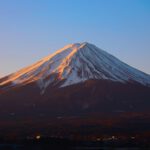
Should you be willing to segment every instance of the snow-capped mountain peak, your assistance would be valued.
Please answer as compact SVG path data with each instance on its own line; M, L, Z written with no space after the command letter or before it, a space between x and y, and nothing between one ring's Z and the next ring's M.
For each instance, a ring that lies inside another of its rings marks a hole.
M90 79L98 79L116 81L124 83L129 82L137 82L144 85L150 85L150 76L124 63L118 59L106 52L89 43L85 42L81 43L70 44L58 50L54 53L44 58L38 62L30 66L8 76L4 78L0 79L0 86L22 86L34 82L38 85L43 93L48 86L52 83L56 84L61 82L60 87L63 87L78 83L83 82Z

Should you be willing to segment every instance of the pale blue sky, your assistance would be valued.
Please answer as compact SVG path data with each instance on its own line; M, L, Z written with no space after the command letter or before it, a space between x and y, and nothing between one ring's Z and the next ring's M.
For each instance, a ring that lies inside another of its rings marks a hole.
M67 44L86 41L92 43L114 55L125 62L137 68L150 74L150 0L0 0L0 77L16 71L37 61L43 57L66 45Z

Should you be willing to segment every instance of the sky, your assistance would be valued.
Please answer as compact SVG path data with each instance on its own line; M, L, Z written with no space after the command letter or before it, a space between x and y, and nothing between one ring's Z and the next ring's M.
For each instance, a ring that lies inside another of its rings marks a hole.
M7 75L29 65L50 54L68 44L80 42L88 42L94 44L100 48L112 54L128 64L149 74L150 74L150 0L0 0L0 77Z

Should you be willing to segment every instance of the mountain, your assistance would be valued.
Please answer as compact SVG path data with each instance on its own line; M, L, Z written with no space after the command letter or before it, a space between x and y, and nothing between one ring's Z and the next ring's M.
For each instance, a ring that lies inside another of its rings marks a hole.
M35 125L38 121L40 128L48 129L48 124L59 125L61 121L63 125L67 123L72 126L78 124L82 125L86 123L92 125L99 124L103 124L103 120L108 123L105 118L107 118L110 124L119 120L123 121L128 118L130 121L136 119L140 116L140 120L149 116L150 101L150 75L142 72L128 65L105 51L104 51L92 44L86 42L82 43L77 43L68 45L57 51L53 54L42 59L36 63L17 72L9 75L0 79L0 122L4 122L0 126L2 130L0 132L3 133L5 128L9 126L16 128L20 125L20 131L26 123L28 127ZM82 119L83 116L87 118ZM113 121L112 118L115 118Z
M35 82L39 87L43 94L46 89L51 83L57 84L61 82L59 87L63 87L83 82L90 79L107 80L115 81L123 83L132 82L136 82L145 85L150 86L150 76L122 62L113 56L91 44L84 42L86 43L79 43L68 45L61 49L57 51L53 54L28 67L23 69L0 80L0 85L6 87L10 87L23 86Z

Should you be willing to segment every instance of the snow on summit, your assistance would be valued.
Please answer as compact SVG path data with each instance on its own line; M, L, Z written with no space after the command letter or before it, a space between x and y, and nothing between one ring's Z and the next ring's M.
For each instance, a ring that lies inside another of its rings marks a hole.
M38 85L42 92L46 91L45 90L51 83L56 84L62 81L60 87L63 87L78 83L83 82L89 79L102 79L121 82L125 83L128 82L137 82L144 85L150 85L150 76L124 63L115 57L104 51L100 49L94 45L86 42L82 43L70 44L58 50L54 53L44 58L38 62L17 72L10 75L4 78L0 79L0 86L6 86L4 85L15 86L22 86L34 82Z

